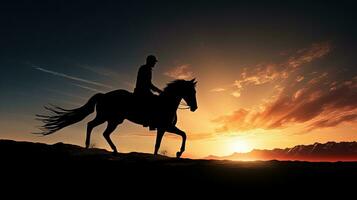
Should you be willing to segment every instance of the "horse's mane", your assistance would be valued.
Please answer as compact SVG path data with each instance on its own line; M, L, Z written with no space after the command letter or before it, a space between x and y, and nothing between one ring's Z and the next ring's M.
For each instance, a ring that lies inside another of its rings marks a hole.
M187 81L182 79L178 79L168 83L164 89L164 92L177 91L185 90L188 88L186 87L192 86L190 87L195 87L196 84L192 81Z

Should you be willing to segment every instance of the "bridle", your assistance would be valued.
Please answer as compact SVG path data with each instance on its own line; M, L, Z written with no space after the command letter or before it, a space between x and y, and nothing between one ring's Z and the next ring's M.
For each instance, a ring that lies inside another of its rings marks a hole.
M186 104L188 103L186 103L182 102L181 101L179 106L185 106L183 107L178 107L178 109L190 109L190 106Z

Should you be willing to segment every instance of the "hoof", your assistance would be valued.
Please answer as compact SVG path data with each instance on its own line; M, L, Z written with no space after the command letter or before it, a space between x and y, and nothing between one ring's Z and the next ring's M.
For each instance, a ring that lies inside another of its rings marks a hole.
M113 151L112 154L114 156L119 156L119 153L117 151Z
M176 155L177 158L180 158L182 154L182 152L177 152Z

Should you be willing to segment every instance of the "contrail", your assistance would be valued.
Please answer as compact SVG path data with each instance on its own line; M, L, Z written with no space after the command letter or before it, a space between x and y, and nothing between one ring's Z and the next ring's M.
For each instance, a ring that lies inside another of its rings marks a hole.
M85 86L78 84L72 84L74 85L83 89L84 89L95 92L102 92L104 91L93 88Z
M53 75L58 76L69 79L82 82L85 83L94 85L99 86L106 88L110 88L109 89L113 88L112 86L100 83L93 81L87 80L82 78L71 76L66 74L53 71L45 69L41 67L36 66L32 66L36 69L40 71L48 73Z

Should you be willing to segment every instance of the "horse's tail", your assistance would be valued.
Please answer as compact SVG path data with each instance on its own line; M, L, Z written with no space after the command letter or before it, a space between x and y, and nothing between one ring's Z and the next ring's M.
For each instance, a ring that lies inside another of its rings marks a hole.
M81 107L74 109L64 109L60 107L57 106L47 107L44 108L50 111L55 115L36 115L38 120L42 121L45 124L40 127L41 132L36 134L48 135L53 133L63 128L78 122L82 120L90 114L94 112L94 109L99 97L103 95L104 94L98 93L91 97L86 104Z

